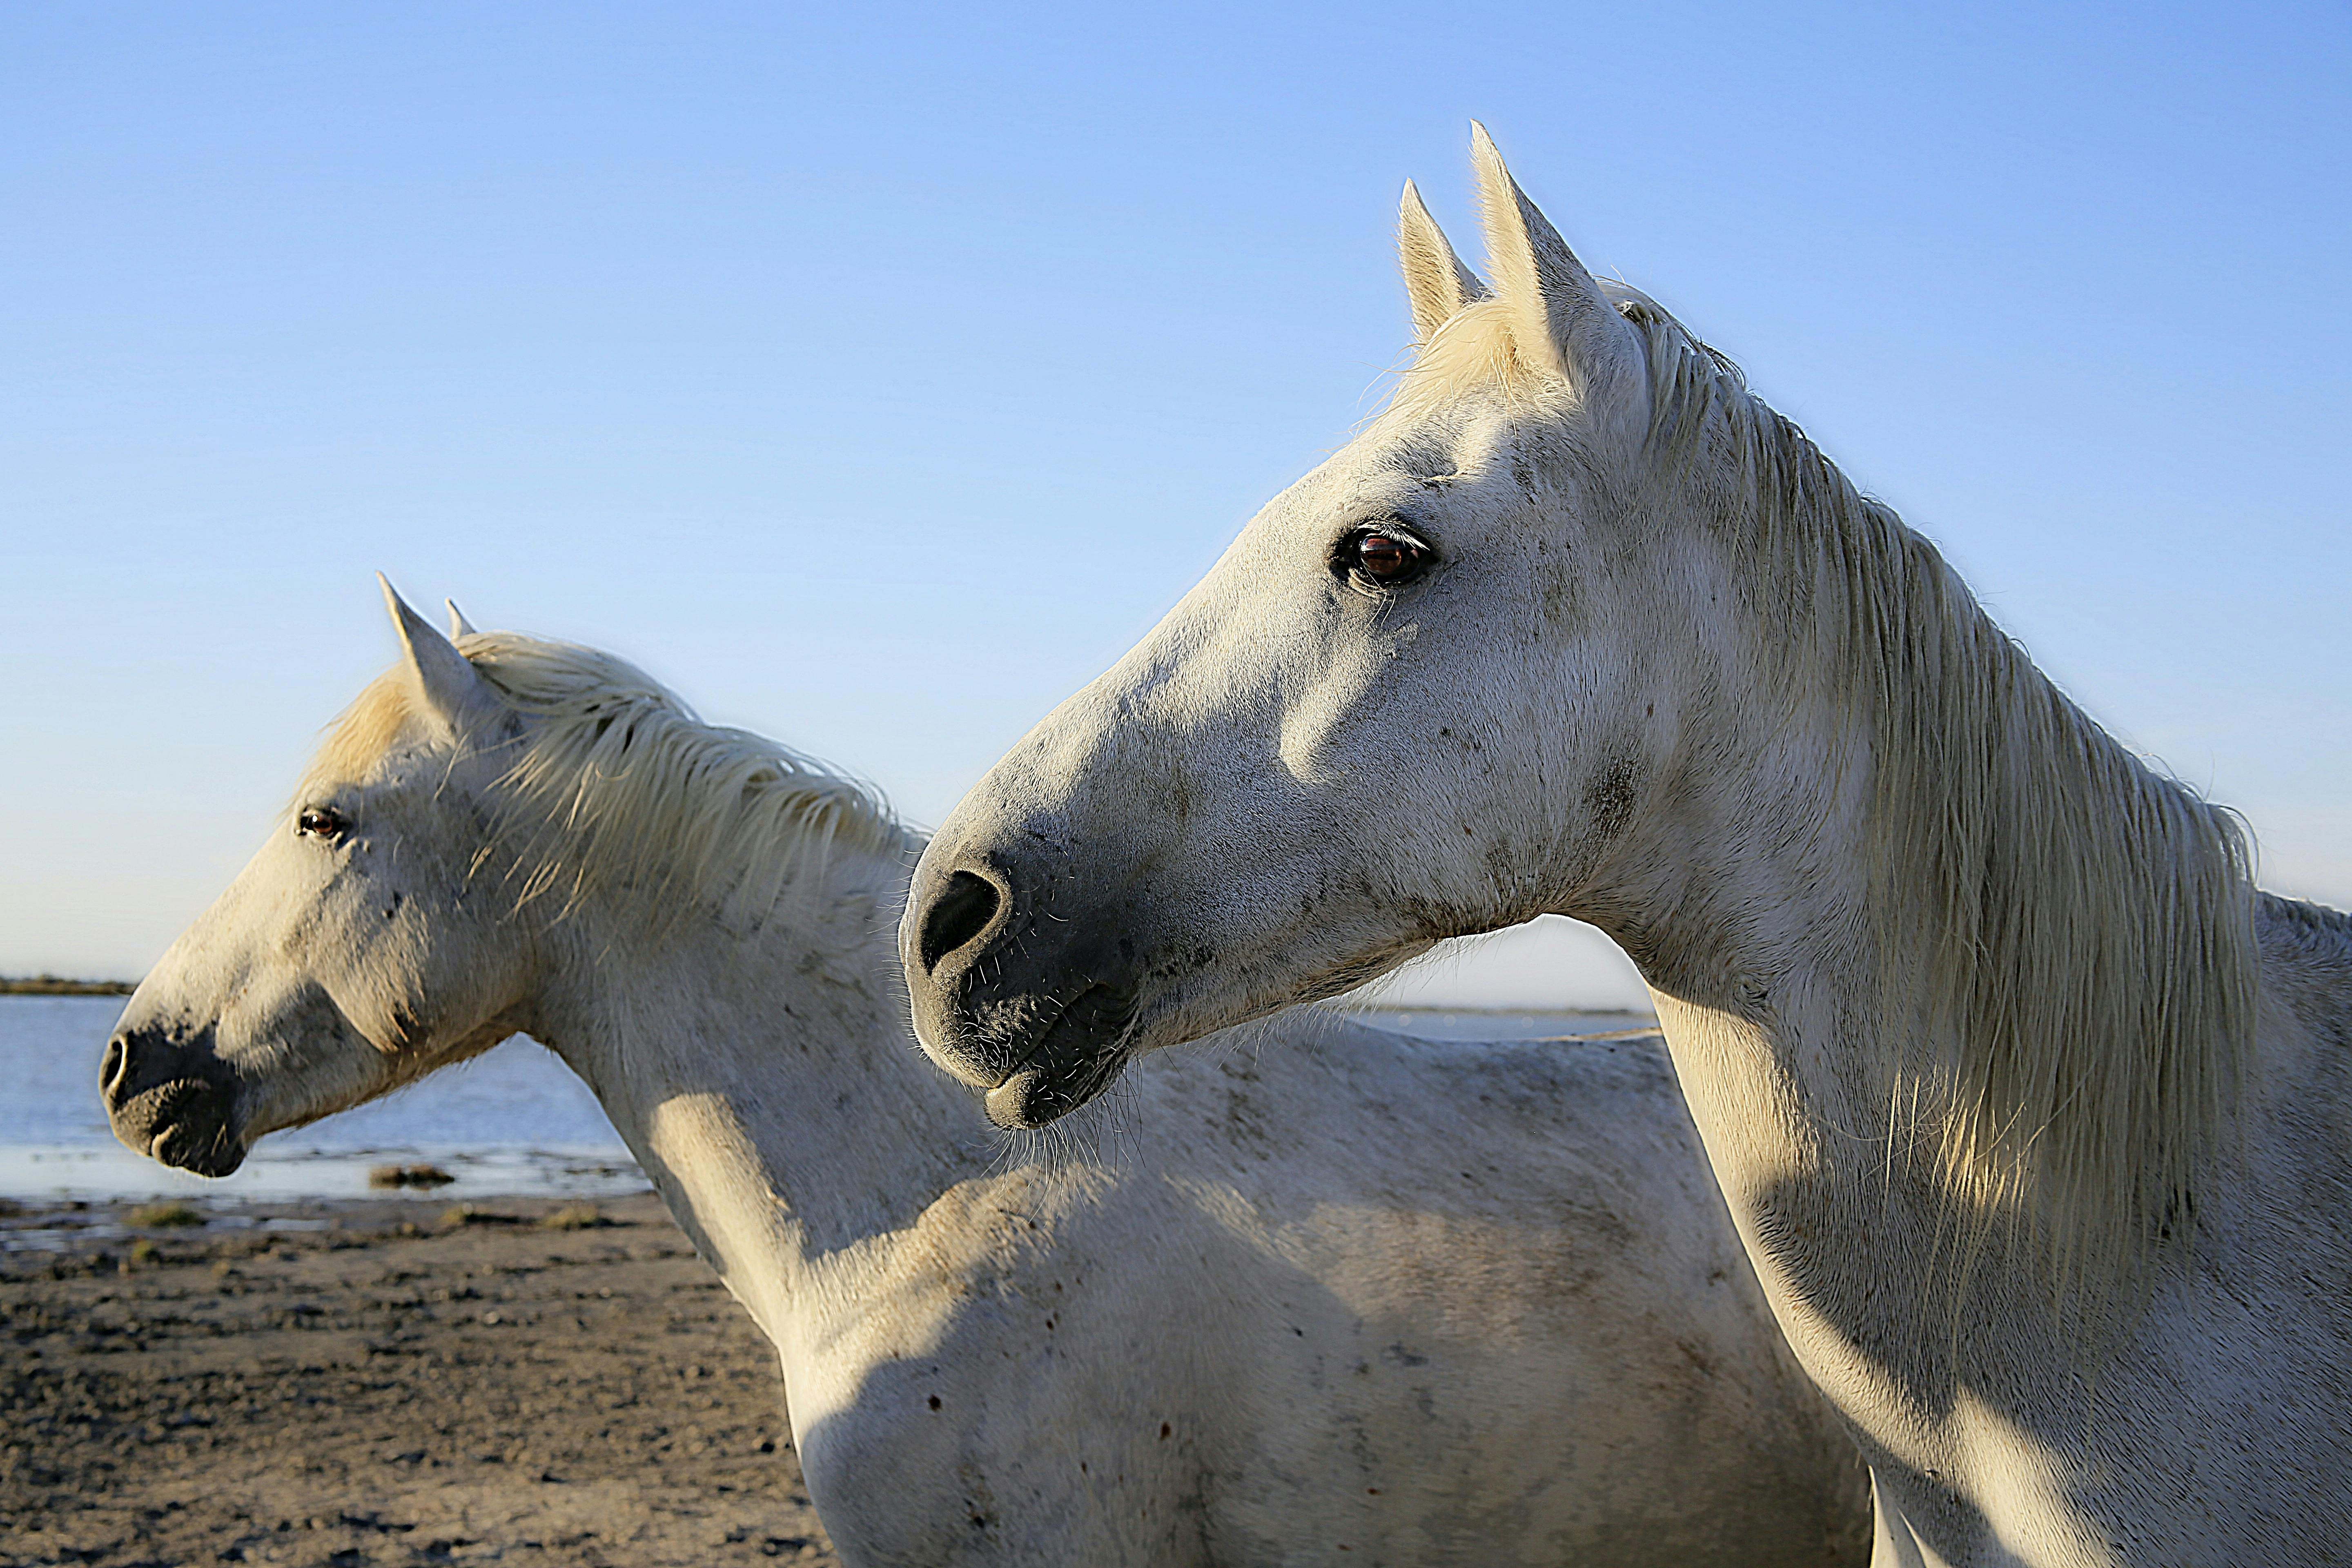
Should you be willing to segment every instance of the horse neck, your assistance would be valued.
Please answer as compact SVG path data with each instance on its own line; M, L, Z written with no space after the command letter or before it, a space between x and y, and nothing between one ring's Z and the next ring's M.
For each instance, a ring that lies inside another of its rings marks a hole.
M1771 1050L1809 1117L1879 1141L1878 1165L1904 1063L1948 1059L1967 1049L1947 1015L1919 1009L1918 977L1954 942L1973 948L1979 934L1962 924L1992 873L1943 831L1955 815L2006 842L2080 805L2042 760L2065 749L2125 754L2073 710L1984 614L1927 542L1860 497L1799 437L1764 464L1777 482L1694 465L1653 500L1647 555L1678 563L1644 598L1648 615L1705 629L1663 657L1658 697L1677 721L1643 814L1567 910L1610 931L1673 1009L1706 1020L1709 1036ZM1927 759L1966 759L1991 752L2040 781L2029 799L1958 787ZM1739 438L1762 447L1770 432Z
M1651 982L1692 1110L1753 1251L1784 1246L1817 1274L1852 1265L1856 1299L1955 1301L1966 1278L2023 1299L2061 1280L2121 1288L2209 1144L2252 1025L2255 960L2242 853L2225 818L2145 768L2074 710L1992 625L1928 546L1822 469L1807 482L1815 512L1695 514L1669 552L1691 568L1668 618L1704 627L1669 679L1678 725L1647 811L1570 909L1615 935ZM1986 1245L1995 1214L2020 1246Z
M1892 1077L1884 1061L1854 1046L1868 1038L1882 1012L1882 952L1865 919L1868 770L1828 763L1854 742L1850 721L1825 707L1771 723L1756 717L1774 710L1764 694L1728 689L1718 670L1707 681L1718 705L1701 723L1689 726L1655 793L1658 806L1641 819L1562 912L1600 927L1632 957L1652 990L1671 1040L1705 1047L1678 1061L1694 1113L1706 1126L1718 1164L1768 1170L1823 1157L1813 1131L1822 1125L1883 1132Z
M1563 912L1601 927L1630 954L1650 985L1680 1083L1716 1177L1790 1342L1815 1377L1849 1409L1878 1404L1876 1373L1858 1370L1845 1348L1858 1342L1880 1346L1906 1379L1948 1384L1948 1335L1920 1332L1912 1302L1934 1312L1949 1295L1950 1279L1937 1273L1938 1244L1957 1233L1937 1191L1889 1178L1900 1061L1884 1037L1889 962L1869 914L1873 778L1859 719L1827 696L1791 704L1759 665L1707 668L1685 687L1706 695L1681 705L1683 726L1646 812ZM1728 563L1714 603L1736 603ZM2012 1281L1988 1278L1983 1288L2007 1295ZM1683 613L1706 617L1708 594Z
M1715 544L1719 533L1697 528L1661 551L1682 563L1679 575L1643 595L1647 616L1715 629L1661 658L1650 677L1656 709L1674 714L1675 727L1654 763L1646 804L1558 910L1602 928L1625 949L1655 991L1732 1019L1761 1020L1776 1016L1791 983L1829 972L1843 976L1840 1011L1868 1011L1880 953L1864 938L1872 792L1871 738L1864 719L1822 678L1815 691L1793 693L1786 673L1759 652L1775 630L1743 605L1740 563Z
M792 1310L819 1260L903 1226L948 1187L973 1172L988 1156L971 1097L929 1068L909 1039L899 987L894 915L902 904L912 857L880 855L837 847L812 893L789 887L776 914L754 933L734 933L699 914L656 927L644 916L582 905L561 922L562 957L540 1008L542 1037L586 1080L698 1249L770 1329Z

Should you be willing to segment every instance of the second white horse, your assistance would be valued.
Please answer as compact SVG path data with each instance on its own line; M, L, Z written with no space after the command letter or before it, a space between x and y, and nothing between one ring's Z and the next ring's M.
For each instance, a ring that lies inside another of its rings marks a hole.
M1089 1152L972 1147L971 1099L924 1063L906 1034L892 930L916 842L862 791L757 738L698 724L654 683L608 655L501 634L447 641L395 605L407 658L344 717L269 844L142 984L110 1048L104 1088L116 1132L137 1150L207 1174L233 1170L257 1136L356 1104L528 1030L588 1081L685 1229L778 1348L808 1489L850 1563L1832 1563L1864 1557L1867 1496L1861 1466L1772 1326L1660 1053L1645 1041L1574 1047L1423 1043L1310 1014L1291 1015L1272 1054L1171 1055L1133 1075L1136 1129Z

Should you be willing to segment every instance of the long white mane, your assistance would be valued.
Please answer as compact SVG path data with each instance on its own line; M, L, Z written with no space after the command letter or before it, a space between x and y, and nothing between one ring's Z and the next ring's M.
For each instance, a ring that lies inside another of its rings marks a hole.
M517 906L554 897L566 910L593 891L674 906L706 905L738 930L758 926L790 886L822 870L841 844L899 859L911 842L907 831L872 789L759 734L702 723L675 694L616 656L582 646L508 633L467 633L457 639L457 649L528 722L500 780L502 847L512 858ZM311 771L362 774L394 741L409 715L408 683L387 676L365 690L334 727Z
M1707 518L1748 588L1756 655L1790 706L1828 701L1862 719L1869 754L1839 761L1873 769L1874 804L1863 846L1874 889L1868 910L1887 981L1883 1032L1897 1064L1888 1133L1890 1169L1924 1170L1946 1183L1983 1222L2050 1245L2064 1279L2116 1282L2180 1214L2253 1029L2257 963L2248 850L2237 819L2140 761L2077 709L1987 616L1934 547L1885 506L1864 497L1797 427L1748 391L1736 368L1639 292L1612 283L1605 292L1643 340L1651 373L1650 471L1664 495ZM1400 384L1396 407L1418 415L1479 385L1540 407L1540 375L1513 346L1507 300L1472 300L1433 332Z

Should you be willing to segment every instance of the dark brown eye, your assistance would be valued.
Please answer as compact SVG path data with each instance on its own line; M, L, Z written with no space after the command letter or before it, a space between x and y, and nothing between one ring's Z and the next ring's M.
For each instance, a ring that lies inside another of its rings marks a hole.
M313 806L302 810L298 816L298 830L301 835L326 839L340 837L348 830L350 824L343 815L331 806Z
M1381 587L1398 586L1414 578L1429 562L1432 553L1426 546L1402 533L1373 528L1352 535L1341 545L1339 563L1345 571L1365 584Z

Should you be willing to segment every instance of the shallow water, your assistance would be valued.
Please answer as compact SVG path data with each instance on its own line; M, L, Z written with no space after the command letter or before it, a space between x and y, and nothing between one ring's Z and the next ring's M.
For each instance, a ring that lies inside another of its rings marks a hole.
M0 996L0 1195L88 1198L203 1194L211 1199L272 1200L366 1195L368 1170L381 1163L431 1162L457 1178L452 1184L416 1194L443 1201L496 1194L611 1195L645 1189L646 1182L590 1091L551 1053L524 1037L378 1101L307 1127L268 1136L234 1176L215 1181L165 1168L122 1147L108 1128L97 1086L100 1058L125 998Z
M616 1195L647 1184L591 1093L555 1056L524 1037L365 1107L261 1140L238 1173L217 1182L169 1169L124 1149L109 1131L97 1088L100 1059L124 998L0 996L0 1194L16 1198L89 1199L203 1194L209 1200L278 1200L364 1195L370 1168L383 1163L433 1162L457 1179L452 1184L415 1195L442 1201L494 1195ZM1594 1034L1642 1026L1649 1020L1628 1014L1364 1008L1352 1015L1381 1027L1440 1038L1536 1038Z
M1462 1009L1412 1007L1351 1006L1334 1005L1334 1010L1377 1027L1427 1038L1456 1040L1580 1038L1612 1034L1647 1033L1656 1027L1653 1015L1614 1011L1554 1011L1518 1009Z

